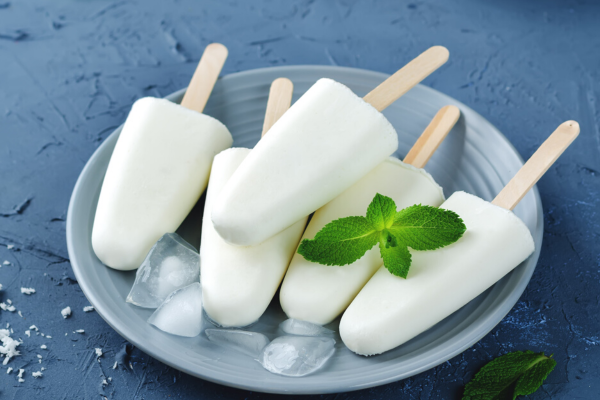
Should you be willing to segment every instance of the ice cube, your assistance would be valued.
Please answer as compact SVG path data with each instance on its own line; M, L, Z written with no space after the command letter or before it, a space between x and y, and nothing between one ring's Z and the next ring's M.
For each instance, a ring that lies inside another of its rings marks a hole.
M199 263L199 254L194 248L176 233L167 233L153 246L146 258L136 273L136 279L126 301L138 306L148 308L157 308L169 294L178 289L199 281L200 268Z
M148 319L149 323L166 332L176 335L190 337L194 337L200 334L202 326L202 296L201 287L199 281L177 290L170 294L165 300Z
M312 373L322 367L325 363L333 354L335 350L335 339L323 337L281 336L275 339L264 349L260 361L264 368L273 373L293 377L299 377Z
M216 329L206 329L205 332L209 340L214 343L237 350L256 359L259 359L263 349L269 344L269 339L264 335L260 333L240 330Z
M291 335L306 336L331 336L334 332L331 330L323 327L319 325L304 321L295 319L287 319L279 325L280 329L284 332Z

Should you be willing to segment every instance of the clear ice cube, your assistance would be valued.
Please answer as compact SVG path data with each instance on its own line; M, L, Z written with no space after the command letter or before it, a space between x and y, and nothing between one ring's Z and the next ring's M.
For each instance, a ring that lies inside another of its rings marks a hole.
M263 349L270 343L269 339L264 335L260 333L240 330L216 329L206 329L205 333L211 342L239 351L256 359L259 359Z
M295 319L287 319L279 325L280 329L285 333L292 335L305 336L333 336L334 331L323 327L319 325L304 321Z
M136 279L126 301L137 306L148 308L157 308L166 298L169 294L178 289L199 281L200 268L199 263L199 254L194 248L176 233L167 233L153 246L146 258L136 273Z
M162 331L176 335L190 337L194 337L200 334L202 327L202 294L200 282L195 282L170 294L167 298L156 310L147 321Z
M275 339L264 349L260 361L264 368L273 373L293 377L298 377L307 375L314 372L323 366L326 362L333 354L335 350L335 340L328 337L283 336Z

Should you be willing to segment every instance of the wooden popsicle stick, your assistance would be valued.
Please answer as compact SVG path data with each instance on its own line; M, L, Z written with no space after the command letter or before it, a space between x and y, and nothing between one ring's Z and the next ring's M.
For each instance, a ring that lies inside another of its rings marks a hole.
M182 106L202 113L228 55L228 50L224 45L217 43L212 43L207 46L201 58L183 98L181 102Z
M552 134L538 149L523 166L496 197L491 203L509 210L513 210L514 208L525 195L574 140L578 135L580 131L579 124L575 121L566 121L559 126Z
M436 70L448 60L449 56L449 52L444 46L433 46L411 61L362 98L380 111L382 111L420 82Z
M263 126L262 134L262 138L281 116L290 108L293 91L293 84L288 78L278 78L272 82L270 89Z
M448 105L440 109L415 143L404 159L404 162L418 168L423 168L426 164L458 120L460 116L460 111L456 106Z

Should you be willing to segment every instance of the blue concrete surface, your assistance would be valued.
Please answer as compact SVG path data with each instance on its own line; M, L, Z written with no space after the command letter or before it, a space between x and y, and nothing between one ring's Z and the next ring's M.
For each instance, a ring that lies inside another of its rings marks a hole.
M553 354L559 364L546 383L531 399L595 399L600 397L600 325L599 321L600 271L600 219L597 213L600 195L600 4L592 1L446 1L442 0L378 1L239 1L145 0L130 1L0 0L0 260L12 263L0 267L0 301L10 299L23 316L0 310L0 327L9 323L22 342L22 354L0 369L0 399L112 399L279 398L224 387L182 374L132 348L96 314L81 311L88 304L72 274L65 243L65 216L71 190L85 162L110 132L123 122L133 101L143 95L163 96L186 85L205 45L216 40L225 44L231 52L223 73L276 65L331 64L392 72L430 45L441 44L451 49L451 60L425 83L469 105L501 129L525 158L565 119L579 120L582 130L581 136L539 183L546 221L542 254L536 271L524 295L500 325L475 346L446 363L410 379L377 388L346 394L320 396L325 399L459 399L463 386L484 363L508 351L530 349ZM15 373L5 374L7 366L26 369L25 383L18 383ZM23 333L32 323L53 339ZM68 305L74 310L71 318L64 320L59 311ZM45 366L44 377L35 380L30 373ZM20 293L20 287L35 287L36 293L29 296ZM93 352L97 346L105 352L99 364ZM85 334L71 333L84 328Z

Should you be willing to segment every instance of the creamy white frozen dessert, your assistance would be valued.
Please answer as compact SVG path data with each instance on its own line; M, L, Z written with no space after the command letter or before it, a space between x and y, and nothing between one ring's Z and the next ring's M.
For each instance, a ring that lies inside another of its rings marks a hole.
M224 151L215 157L208 187L202 229L200 256L202 292L204 309L209 317L223 327L242 327L257 321L266 309L279 286L300 239L306 224L306 217L256 246L235 246L224 241L215 230L209 213L227 182L236 170L249 155L252 150L244 148L233 148ZM266 137L273 134L269 132Z
M462 307L487 289L530 256L534 250L534 242L529 230L523 222L509 210L494 205L475 196L462 192L456 192L442 204L441 208L455 211L463 220L467 229L463 237L449 246L433 251L411 251L412 263L407 279L394 276L383 265L358 294L343 315L340 324L340 335L346 346L355 353L363 355L375 355L394 348L417 336Z
M300 254L295 254L282 285L280 293L281 306L288 317L318 324L327 324L343 312L366 283L383 263L378 246L367 252L364 256L352 264L343 266L326 266L305 260ZM427 172L402 162L396 158L390 157L337 197L315 212L302 238L311 239L329 222L344 217L364 215L369 205L377 193L390 197L395 201L398 210L417 204L439 206L444 200L442 189Z
M166 233L175 231L191 210L206 187L213 158L218 153L232 145L232 138L227 128L216 119L173 103L167 100L154 98L143 98L135 102L123 128L111 158L101 191L95 217L92 235L93 249L100 260L109 267L121 270L130 270L138 268L155 242Z
M284 230L332 200L382 162L397 149L398 139L395 130L386 118L372 106L356 95L347 87L330 79L320 79L272 126L268 135L259 142L231 177L216 200L212 212L212 220L219 235L228 242L237 245L256 245Z

